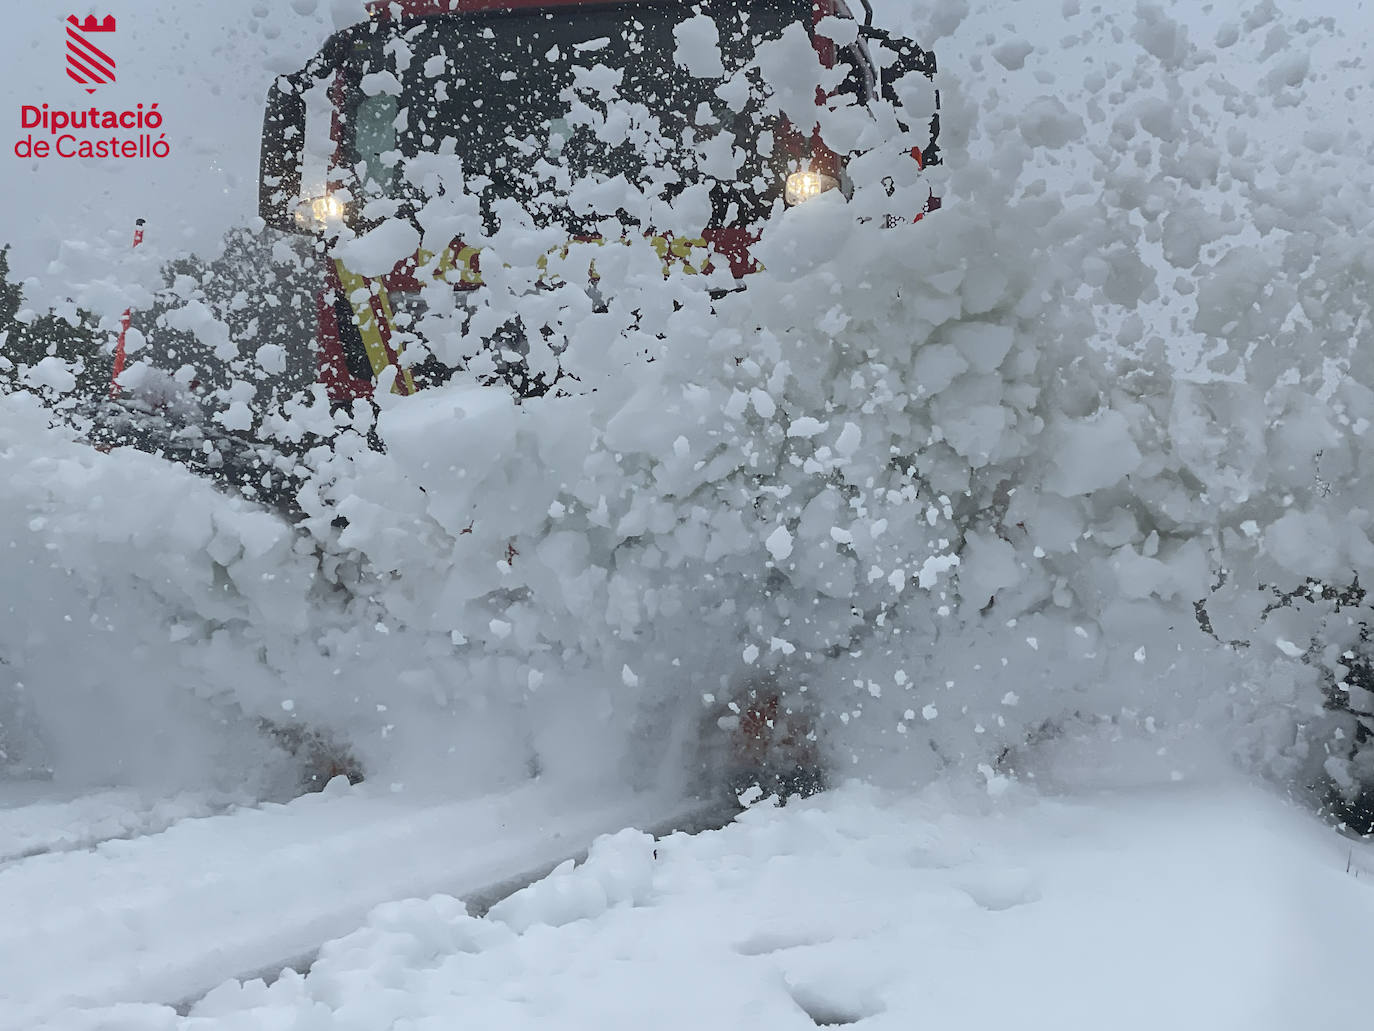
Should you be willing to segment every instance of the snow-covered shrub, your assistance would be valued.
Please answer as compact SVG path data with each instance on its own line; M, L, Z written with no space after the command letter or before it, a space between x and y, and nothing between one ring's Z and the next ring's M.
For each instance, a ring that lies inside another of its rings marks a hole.
M90 316L70 301L42 315L25 305L22 287L10 281L9 255L7 247L0 250L0 391L24 389L43 394L53 400L70 402L73 397L88 398L97 395L108 381L109 371L108 359L101 356L98 344L99 338L91 323Z

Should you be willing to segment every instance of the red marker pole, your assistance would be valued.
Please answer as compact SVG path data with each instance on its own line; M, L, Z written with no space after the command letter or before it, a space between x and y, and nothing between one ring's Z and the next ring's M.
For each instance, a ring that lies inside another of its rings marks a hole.
M114 362L111 379L110 394L111 399L117 399L120 395L120 388L117 381L125 368L126 362L126 336L131 320L131 308L127 308L122 316L120 329L117 340L114 357ZM145 220L141 218L136 220L132 246L136 248L143 240Z

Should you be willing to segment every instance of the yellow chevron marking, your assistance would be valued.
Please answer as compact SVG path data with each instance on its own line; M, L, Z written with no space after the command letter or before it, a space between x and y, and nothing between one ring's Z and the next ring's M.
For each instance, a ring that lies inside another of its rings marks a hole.
M336 267L342 288L353 312L374 376L379 377L392 362L382 335L382 331L370 302L371 297L376 296L388 327L394 325L394 317L386 289L380 281L352 273L341 260L336 259ZM399 367L391 392L399 394L409 394L415 391L413 376L408 368ZM398 363L404 348L398 344L393 351Z
M340 259L335 262L341 286L350 303L374 376L380 376L392 362L370 299L376 297L388 329L394 326L394 316L387 291L380 279L367 277L351 272ZM456 249L450 245L436 256L435 252L422 250L416 253L417 267L444 282L480 285L483 281L476 265L479 249L470 245ZM708 258L706 241L701 238L654 236L647 239L662 263L665 279L678 264L690 275L698 274ZM629 245L632 240L609 241L599 238L585 241L571 241L540 257L537 263L542 281L548 277L549 257L567 258L573 246L584 244L606 247L610 241ZM399 394L411 394L416 388L409 368L399 367L392 391ZM389 334L398 365L404 347L393 334ZM589 263L589 275L592 281L599 280L594 261Z

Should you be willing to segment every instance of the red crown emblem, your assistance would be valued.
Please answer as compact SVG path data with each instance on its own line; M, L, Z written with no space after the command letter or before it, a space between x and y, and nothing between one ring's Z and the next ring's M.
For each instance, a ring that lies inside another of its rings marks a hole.
M107 15L103 21L98 21L94 15L87 16L83 22L78 20L75 15L70 15L67 21L84 32L112 32L116 30L116 20L114 15Z
M112 57L88 38L88 34L116 32L116 17L108 14L102 21L91 15L82 20L71 14L66 21L67 48L67 73L69 77L86 88L87 93L94 93L96 86L115 82L115 63Z

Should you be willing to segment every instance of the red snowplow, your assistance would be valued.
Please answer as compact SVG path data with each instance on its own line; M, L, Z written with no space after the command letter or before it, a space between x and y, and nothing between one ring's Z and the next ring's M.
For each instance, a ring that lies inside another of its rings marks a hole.
M850 192L845 155L827 145L820 128L763 109L772 87L758 52L785 37L813 50L830 87L814 89L816 107L894 105L900 129L907 133L895 85L910 74L935 77L935 58L914 43L873 28L871 8L861 25L843 0L650 0L611 3L577 0L387 0L371 4L369 21L335 33L303 70L275 81L268 95L261 152L260 215L270 227L317 236L329 271L317 295L319 377L333 403L341 407L370 398L380 382L403 396L443 377L405 354L417 317L438 282L467 297L484 288L484 260L500 260L458 235L436 251L416 250L385 271L349 268L348 242L407 221L421 239L428 196L424 171L436 156L460 159L482 231L488 231L513 204L572 246L649 242L663 269L705 274L733 289L757 268L751 249L779 206L799 206L828 191ZM772 680L749 682L713 716L706 743L711 776L738 793L756 784L766 794L809 794L824 786L813 719L802 695L792 699ZM586 213L549 196L547 182L626 181L669 196L706 185L711 214L704 225L665 227L621 210ZM652 113L661 131L655 144L637 147L579 124L572 109L588 69L610 70L619 99ZM308 92L328 90L331 154L320 190L305 191ZM503 356L496 376L523 398L541 394L552 384L508 356L522 354L518 328L474 345ZM691 162L688 148L729 135L734 174L710 176ZM710 42L705 73L679 68L683 38L694 36ZM928 143L909 152L919 167L938 162L938 114L929 123ZM722 87L734 74L753 76L744 95ZM939 204L933 199L903 220L917 220ZM607 237L605 225L621 226L621 238ZM803 82L801 104L812 103Z
M569 241L610 243L595 222L566 210L541 208L538 167L559 166L575 179L623 176L652 184L673 155L647 155L597 140L571 123L567 111L575 67L593 60L620 75L620 94L658 114L666 138L696 138L727 125L749 153L732 181L712 181L710 222L683 232L643 224L630 228L649 240L662 261L696 271L726 270L738 280L755 268L750 248L775 204L799 205L827 190L846 188L845 158L827 146L818 129L765 120L721 102L716 81L675 70L674 55L684 23L706 16L714 23L724 68L743 68L760 45L799 25L809 34L821 66L844 72L837 94L849 94L860 104L897 97L892 84L912 71L934 77L934 55L872 26L871 15L844 46L816 32L825 18L855 21L844 0L805 0L588 2L584 0L380 0L370 6L371 20L336 33L301 71L275 81L268 95L261 152L260 214L269 226L330 239L367 233L385 219L415 219L426 198L406 169L435 153L456 154L481 182L483 219L492 220L495 203L514 201L565 228ZM439 254L420 251L381 275L361 276L336 257L317 296L319 376L333 402L341 405L370 396L385 373L394 393L410 394L425 382L403 357L411 314L425 285L438 277L462 294L482 287L482 251L456 238ZM326 86L331 108L331 156L323 190L303 197L307 90ZM521 396L542 392L548 385L506 365L503 376ZM938 161L938 116L930 123L930 143L911 152L921 166ZM685 176L658 178L667 193L689 186ZM870 43L885 50L879 65Z

